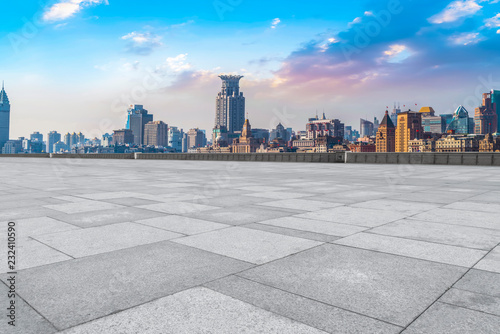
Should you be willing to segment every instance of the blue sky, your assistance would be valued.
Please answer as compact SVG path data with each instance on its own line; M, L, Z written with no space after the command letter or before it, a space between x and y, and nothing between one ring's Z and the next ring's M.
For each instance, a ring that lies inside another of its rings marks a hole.
M500 89L500 4L498 0L420 1L401 0L377 1L292 1L230 0L170 2L148 1L81 0L29 1L4 3L0 17L0 55L0 79L4 79L12 105L10 137L25 136L34 131L81 131L92 137L124 126L126 107L130 103L144 104L156 118L186 130L195 126L209 130L213 127L215 97L220 87L219 73L236 73L244 75L242 90L247 98L247 111L253 127L274 127L279 121L297 130L303 130L307 118L319 111L358 127L359 117L382 117L386 107L396 101L406 106L431 106L439 113L448 113L462 103L472 114L481 93L493 88Z

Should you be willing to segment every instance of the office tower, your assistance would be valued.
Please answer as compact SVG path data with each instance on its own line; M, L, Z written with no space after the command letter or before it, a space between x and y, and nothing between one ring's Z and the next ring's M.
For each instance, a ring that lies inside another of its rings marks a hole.
M441 117L441 121L442 127L441 133L446 133L446 131L449 125L453 119L454 114L442 114L438 116Z
M43 134L42 134L38 132L35 132L30 135L30 140L33 142L43 142Z
M195 148L204 147L206 142L206 140L205 133L201 130L197 128L195 129L190 129L187 133L187 148Z
M373 123L369 121L364 119L360 119L360 129L361 137L370 136L372 136L374 132L374 125Z
M453 114L453 117L451 121L446 130L447 133L460 134L466 134L473 133L474 130L472 125L473 119L470 118L467 110L463 106L459 106Z
M187 152L188 146L188 138L187 133L183 133L182 142L182 151L183 153Z
M222 87L221 92L218 93L216 100L216 107L215 126L225 126L230 134L241 131L245 120L245 99L242 92L239 91L239 81L244 76L236 75L222 75L218 76L222 79Z
M137 145L144 145L144 126L148 123L153 121L153 115L148 113L148 111L143 108L143 105L134 105L129 108L127 112L128 112L128 116L126 129L131 129L134 137L133 143Z
M352 141L352 126L346 126L345 129L344 139L349 140L347 141Z
M144 130L144 145L160 146L165 147L169 146L168 143L168 125L161 121L153 121L155 122L150 122L145 125Z
M5 143L9 141L10 129L10 103L6 92L4 88L4 84L2 82L2 88L0 92L0 151Z
M269 142L270 138L270 131L267 129L253 128L251 130L253 138L260 139L264 142ZM287 130L288 132L288 129Z
M434 109L431 107L422 107L419 111L419 112L422 116L422 125L424 132L433 133L443 133L443 122L444 122L441 116L436 116L435 113Z
M56 131L52 131L47 135L47 139L46 148L47 153L54 153L54 144L61 141L61 134L60 134Z
M497 133L498 118L497 113L497 108L496 104L492 102L492 96L497 99L495 93L484 93L483 96L482 106L475 108L475 115L474 119L475 123L475 134L480 134Z
M497 133L500 132L500 90L491 90L490 94L491 98L491 103L495 105L496 112L497 118Z
M119 145L134 144L134 138L133 131L129 129L121 129L119 130L114 130L113 137L113 145Z
M112 145L113 141L113 135L111 135L107 133L104 133L102 137L102 146L104 147L108 147Z
M180 130L176 127L169 127L168 130L168 146L172 148L177 152L182 152L182 141L184 133L182 129Z
M390 116L391 118L391 120L395 127L397 127L397 116L400 112L401 114L401 109L399 104L399 102L397 107L395 102L394 104L394 108Z
M57 153L66 151L66 150L70 149L67 145L67 144L61 141L57 141L59 142L54 143L52 149L53 153Z
M337 119L327 119L324 113L321 119L319 117L309 118L308 122L306 125L307 139L317 139L315 138L326 136L344 138L344 123Z
M376 152L395 152L395 132L396 130L387 110L382 121L379 125L376 135Z
M409 110L409 111L398 113L398 125L395 132L396 133L395 152L408 152L408 145L410 140L417 139L421 139L423 136L422 119L422 115L417 112L413 112Z
M283 139L284 141L288 141L290 136L290 135L285 127L280 123L276 126L276 128L271 130L269 136L269 141L279 138Z
M373 133L375 133L375 135L378 130L378 128L380 124L379 119L378 121L377 117L374 117L373 125L374 123Z

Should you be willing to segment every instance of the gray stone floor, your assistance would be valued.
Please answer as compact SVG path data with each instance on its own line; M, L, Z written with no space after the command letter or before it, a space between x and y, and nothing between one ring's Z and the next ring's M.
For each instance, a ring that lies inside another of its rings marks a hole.
M500 324L500 169L493 167L232 162L129 160L91 160L0 158L0 278L6 283L6 230L8 221L16 221L18 234L17 328L10 328L2 315L0 333L189 333L498 333ZM6 296L7 284L0 284L1 295Z

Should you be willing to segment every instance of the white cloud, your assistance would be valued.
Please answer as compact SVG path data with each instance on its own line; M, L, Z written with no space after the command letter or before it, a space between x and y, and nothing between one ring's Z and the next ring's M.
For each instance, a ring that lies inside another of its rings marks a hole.
M479 33L475 32L470 32L472 33L464 33L452 36L449 39L453 44L458 45L465 45L463 46L475 44L483 40L483 38Z
M80 11L85 7L93 5L105 4L108 5L108 0L63 0L53 5L44 12L43 16L43 20L48 22L52 22L59 21L67 19L71 17Z
M452 2L441 12L429 18L429 22L436 24L448 23L453 22L463 17L474 15L477 12L482 8L475 0L460 0Z
M388 50L384 51L384 57L378 59L379 61L384 60L390 63L399 63L408 58L412 55L412 53L407 47L407 46L400 44L392 44L394 45L390 45Z
M143 33L136 32L132 32L128 34L121 37L122 40L128 40L129 42L127 46L128 51L134 53L142 55L149 55L154 49L163 45L161 42L161 37L153 34L149 32Z
M500 13L493 17L485 20L485 26L489 28L496 28L500 27Z
M184 54L180 54L175 57L170 57L166 59L166 66L171 70L175 72L179 72L188 70L192 68L191 64L190 64L186 62L188 53Z
M271 29L275 29L280 23L282 21L278 18L275 18L272 22L271 25Z
M360 17L356 17L353 21L348 23L348 27L350 27L356 24L361 22L362 20L362 18Z

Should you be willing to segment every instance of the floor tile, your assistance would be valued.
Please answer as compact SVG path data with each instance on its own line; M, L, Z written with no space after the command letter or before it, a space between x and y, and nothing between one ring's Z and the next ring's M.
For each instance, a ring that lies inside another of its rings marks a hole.
M468 269L459 267L352 248L338 245L328 244L267 264L248 270L238 275L267 285L348 310L401 326L406 326L449 288Z
M500 316L500 298L468 291L452 288L443 295L439 300L441 302L483 312L488 313L494 315Z
M413 219L429 221L454 225L458 225L493 229L500 230L500 225L498 222L498 215L494 213L482 212L463 210L458 210L438 208L412 216L408 219Z
M162 217L152 218L144 220L140 220L136 221L138 223L163 229L187 235L197 234L228 227L231 225L216 223L199 219L175 215L168 215Z
M206 288L193 288L126 311L79 326L63 332L61 334L78 334L103 332L111 334L134 333L176 333L180 334L203 333L218 333L222 334L247 333L275 333L319 334L324 332L303 324L256 307ZM166 321L158 321L158 319L169 319Z
M174 202L169 202L167 203L163 203L153 204L138 206L140 208L160 212L171 214L186 214L194 212L205 211L209 210L220 209L218 207L210 206L199 204L194 203Z
M313 211L332 208L344 205L339 203L325 202L311 200L301 199L286 199L288 200L270 201L257 204L259 205L280 208L285 209L300 210L309 211Z
M46 234L35 237L35 239L57 250L74 257L83 257L132 247L176 238L183 236L181 234L133 223L120 223L105 226L82 229L74 231Z
M260 206L241 206L243 207L227 208L221 208L214 210L187 214L186 216L231 225L240 225L258 222L274 218L290 216L300 211L296 211L292 212L283 210L259 207Z
M280 218L274 219L260 222L260 224L264 224L312 232L317 233L343 237L360 232L367 229L366 227L335 223L317 220L294 217L284 217Z
M89 201L83 201L72 203L60 204L48 205L44 206L47 208L69 214L80 213L84 212L104 210L111 209L116 209L122 207L122 206L110 203L95 201L87 200Z
M484 256L488 252L479 250L433 243L394 237L369 233L359 233L333 242L337 244L359 248L393 254L431 261L454 265L466 267L471 267Z
M477 269L494 272L499 273L500 273L500 246L498 246L495 248L478 263L475 267Z
M239 227L232 227L226 229L218 230L202 234L176 239L174 242L206 250L218 254L223 255L251 263L260 264L275 260L316 246L321 244L320 242L292 237L256 230Z

